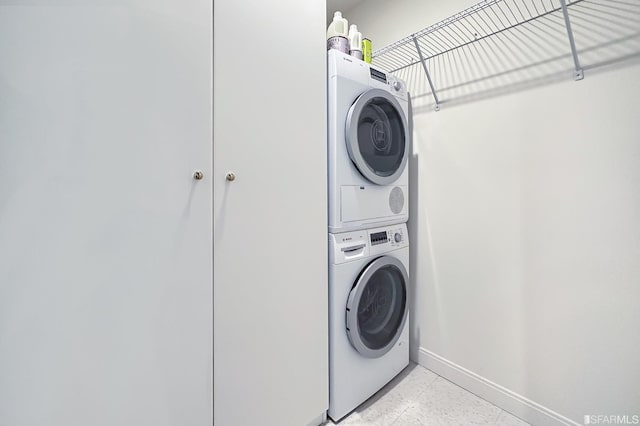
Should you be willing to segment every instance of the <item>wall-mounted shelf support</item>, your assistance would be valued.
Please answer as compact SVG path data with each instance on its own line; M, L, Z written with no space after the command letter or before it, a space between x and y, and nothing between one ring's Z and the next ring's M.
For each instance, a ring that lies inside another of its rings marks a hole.
M446 105L465 103L565 80L570 71L575 81L584 79L584 69L591 70L600 67L626 66L640 56L640 0L482 0L475 5L373 52L373 65L404 80L412 94L416 111L436 111Z
M584 74L583 70L580 65L572 29L568 11L566 3L566 0L559 0L561 5L569 41L574 63L574 80L578 81L584 79Z
M424 71L435 102L435 110L438 111L440 110L440 103L435 89L427 68L424 57L421 50L415 35L412 36L412 37L421 63Z

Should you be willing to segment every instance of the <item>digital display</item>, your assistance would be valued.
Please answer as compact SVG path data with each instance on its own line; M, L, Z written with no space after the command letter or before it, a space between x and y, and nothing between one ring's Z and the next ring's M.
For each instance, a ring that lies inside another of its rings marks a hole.
M370 71L371 77L385 83L387 83L387 81L386 74L380 71L370 68Z
M371 243L374 245L387 242L388 240L386 230L382 232L372 233L370 237L371 239Z

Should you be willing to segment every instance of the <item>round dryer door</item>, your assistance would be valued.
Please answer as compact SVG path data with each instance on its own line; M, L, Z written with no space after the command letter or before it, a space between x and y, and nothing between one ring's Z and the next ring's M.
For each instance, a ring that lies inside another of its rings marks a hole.
M388 92L381 89L371 89L359 96L349 110L346 125L346 138L347 148L351 159L362 175L374 184L385 185L392 184L404 170L407 160L409 148L407 140L408 131L406 118L401 106L395 97Z
M398 259L390 256L383 256L368 264L358 278L349 295L346 312L346 318L347 334L352 345L360 354L368 358L378 358L390 351L401 335L408 314L407 295L408 276L405 267Z

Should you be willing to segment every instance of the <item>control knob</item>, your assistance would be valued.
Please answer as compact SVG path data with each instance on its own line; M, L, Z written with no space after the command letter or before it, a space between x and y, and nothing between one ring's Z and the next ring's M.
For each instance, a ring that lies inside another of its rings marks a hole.
M402 241L402 234L398 232L396 232L394 236L394 239L396 243L398 243Z
M398 81L394 81L392 86L396 91L400 91L402 87L402 84Z

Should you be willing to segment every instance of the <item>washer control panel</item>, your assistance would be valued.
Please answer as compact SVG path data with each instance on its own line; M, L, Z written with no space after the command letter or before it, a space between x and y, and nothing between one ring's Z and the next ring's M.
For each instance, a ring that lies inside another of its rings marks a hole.
M330 263L337 264L348 262L376 255L380 255L409 245L406 223L388 226L356 231L334 234L329 234L329 245Z
M406 224L401 224L368 230L368 242L370 245L370 255L375 255L380 254L403 247L408 246L408 236Z

